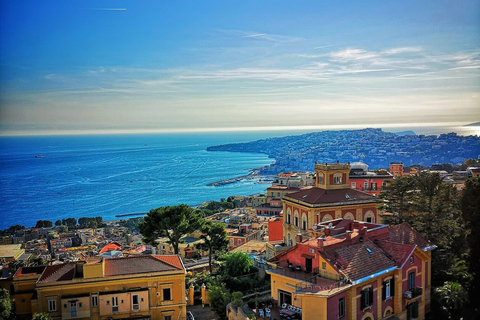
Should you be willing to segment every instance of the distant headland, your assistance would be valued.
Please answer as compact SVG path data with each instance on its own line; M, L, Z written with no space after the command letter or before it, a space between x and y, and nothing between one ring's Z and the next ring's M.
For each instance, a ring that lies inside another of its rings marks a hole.
M275 163L260 169L257 174L266 176L288 171L313 171L314 162L363 162L369 165L371 169L382 168L388 168L390 161L401 161L407 166L416 164L427 166L437 163L446 163L459 164L469 158L477 158L480 154L480 136L462 136L455 133L450 133L437 135L417 135L412 131L396 133L385 132L381 129L371 128L358 130L347 130L315 132L306 134L263 139L245 143L237 143L212 146L208 147L206 151L221 151L255 153L267 154L271 158L275 159Z

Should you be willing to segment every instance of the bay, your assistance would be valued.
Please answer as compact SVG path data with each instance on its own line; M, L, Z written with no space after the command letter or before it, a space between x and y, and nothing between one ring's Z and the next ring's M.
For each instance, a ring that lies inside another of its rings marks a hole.
M204 201L215 200L232 195L247 195L263 192L266 185L249 180L218 187L205 185L212 182L248 174L250 169L267 165L274 161L265 155L222 152L206 152L206 147L213 144L229 143L261 138L265 134L177 134L133 135L5 137L0 138L0 206L1 210L0 229L5 229L12 225L34 226L38 220L49 220L53 222L59 219L100 216L105 220L113 220L117 214L148 212L152 208L183 203L194 205Z
M262 154L253 154L222 152L209 152L205 150L207 146L239 142L247 142L259 139L327 130L360 129L353 127L326 127L317 129L240 132L193 133L63 136L34 136L0 137L0 230L14 225L34 226L38 220L49 220L53 222L59 219L102 216L104 220L113 220L117 214L146 212L155 207L185 203L193 206L204 201L217 200L233 195L243 196L264 192L267 185L257 184L255 180L246 180L222 186L206 186L210 183L247 174L249 170L271 164L274 160ZM396 132L412 130L418 134L437 134L453 132L463 135L480 135L480 127L454 126L412 126L386 127L383 131Z

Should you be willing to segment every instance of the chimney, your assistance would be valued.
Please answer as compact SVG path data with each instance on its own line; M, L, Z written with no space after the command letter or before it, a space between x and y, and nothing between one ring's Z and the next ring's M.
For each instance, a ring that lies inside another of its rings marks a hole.
M349 226L349 230L354 231L354 222L355 221L351 220Z
M322 251L324 247L324 243L325 239L321 237L320 237L318 238L317 239L317 245L318 249Z
M302 241L302 234L297 234L296 237L296 243L301 243Z
M363 227L359 230L359 234L365 236L367 235L367 232L368 228L367 227Z
M330 236L331 233L329 232L331 231L329 227L325 227L324 232L325 236Z
M349 230L347 230L346 233L346 240L351 240L352 234L353 232Z

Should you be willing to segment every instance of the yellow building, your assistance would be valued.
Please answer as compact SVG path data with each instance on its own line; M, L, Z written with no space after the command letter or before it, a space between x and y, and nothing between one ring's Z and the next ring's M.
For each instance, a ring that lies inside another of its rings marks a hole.
M320 235L317 231L317 225L322 222L334 219L342 218L370 222L377 222L379 217L377 210L379 200L375 197L366 193L356 190L350 188L349 179L350 165L337 163L332 164L327 163L323 164L315 164L316 178L315 187L300 190L300 191L283 195L283 213L284 217L283 228L283 233L284 241L289 247L296 244L295 238L297 234L301 234L305 237L311 237Z
M0 262L8 262L17 261L20 257L21 255L25 253L25 251L21 246L23 245L19 244L8 244L4 245L0 245Z
M153 255L146 255L123 258L106 259L98 258L93 258L84 262L68 263L43 267L37 269L27 268L20 268L15 275L13 282L15 290L16 312L19 318L31 318L32 313L47 313L54 319L160 319L164 320L181 319L186 319L185 268L179 256Z
M278 255L269 261L275 267L267 271L271 276L271 295L281 308L280 313L290 316L294 313L298 313L302 319L333 320L343 319L350 320L399 319L403 320L418 319L425 319L425 313L430 309L431 271L431 250L436 248L406 223L391 227L359 221L338 219L319 224L324 230L324 236L304 240L299 234L297 238L297 244L289 250Z

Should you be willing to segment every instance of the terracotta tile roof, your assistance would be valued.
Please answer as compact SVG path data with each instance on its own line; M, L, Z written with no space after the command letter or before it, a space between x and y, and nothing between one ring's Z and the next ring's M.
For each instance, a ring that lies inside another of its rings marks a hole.
M146 255L144 256L136 256L124 258L114 258L105 260L105 276L111 276L132 274L167 271L176 271L184 269L176 256L156 256ZM174 262L176 258L178 262Z
M44 271L42 275L38 281L40 283L44 283L60 281L71 280L74 278L75 272L75 263L67 263L63 264L47 266Z
M379 202L377 198L373 196L360 191L348 188L343 189L329 190L314 187L312 188L303 190L285 195L284 198L288 200L289 198L301 201L312 204L324 204L345 203L370 202L374 203Z
M389 231L388 240L394 242L404 244L416 245L423 249L427 248L433 245L427 240L418 232L412 228L409 224L404 222L404 223L397 225L389 227Z
M375 244L385 252L388 257L394 261L398 267L401 267L404 263L410 256L413 252L416 246L413 244L404 244L393 242L386 240L375 240Z
M154 255L153 257L171 265L177 268L182 269L183 269L183 266L181 262L179 257L174 255Z
M325 250L321 254L325 256L329 262L350 280L354 281L387 269L392 267L396 267L396 264L377 246L370 239L366 239L362 242Z

